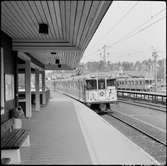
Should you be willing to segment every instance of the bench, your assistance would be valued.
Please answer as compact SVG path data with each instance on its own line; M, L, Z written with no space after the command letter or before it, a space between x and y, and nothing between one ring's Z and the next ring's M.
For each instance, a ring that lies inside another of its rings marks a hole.
M1 124L1 158L9 158L11 159L10 163L15 164L17 164L21 162L20 152L20 148L23 147L29 146L30 144L30 142L29 131L21 128L22 129L14 129L13 127L14 123L14 119L12 118L5 122L6 123Z
M10 160L10 158L2 158L1 160L1 164L4 165L9 164Z

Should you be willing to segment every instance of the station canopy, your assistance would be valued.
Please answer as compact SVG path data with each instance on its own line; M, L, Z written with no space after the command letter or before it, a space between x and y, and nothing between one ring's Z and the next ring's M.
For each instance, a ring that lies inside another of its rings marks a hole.
M82 57L85 50L112 2L113 1L89 1L59 1L49 0L43 1L1 1L1 30L10 36L13 40L13 50L21 52L31 56L37 60L44 65L46 70L49 69L53 70L60 69L75 69Z

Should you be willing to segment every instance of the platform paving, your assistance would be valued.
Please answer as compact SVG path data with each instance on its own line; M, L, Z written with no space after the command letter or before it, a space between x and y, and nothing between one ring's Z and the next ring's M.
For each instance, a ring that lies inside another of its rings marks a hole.
M22 164L36 164L40 165L45 164L109 164L140 164L144 165L155 164L160 164L142 149L131 141L117 130L101 117L84 105L77 101L73 99L58 93L55 93L50 100L49 104L45 107L41 108L41 111L37 112L33 112L32 117L29 121L27 120L23 122L23 128L31 128L30 135L31 147L22 148L21 151Z
M51 99L49 103L46 107L42 108L40 112L33 112L32 117L29 121L27 120L23 122L23 127L31 129L30 133L31 147L22 148L21 151L22 164L91 164L91 159L81 131L80 127L74 107L73 103L69 101L61 95L57 95L54 99Z

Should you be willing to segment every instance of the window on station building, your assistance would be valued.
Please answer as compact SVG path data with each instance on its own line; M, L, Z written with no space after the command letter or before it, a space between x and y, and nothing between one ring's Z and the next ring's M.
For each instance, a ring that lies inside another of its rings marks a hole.
M115 86L116 82L116 80L114 79L107 79L107 86Z
M39 77L39 87L41 91L42 89L42 74L40 72Z
M105 89L105 79L99 79L98 82L98 89Z
M23 73L19 73L18 76L18 91L25 91L25 74Z
M21 91L25 91L25 73L19 73L18 76L18 90ZM35 91L35 75L33 72L31 75L31 90ZM41 90L42 88L42 76L40 73L39 78L39 84Z
M91 80L86 80L86 90L96 90L97 88L97 82L94 78L94 81L93 79Z
M35 90L35 74L33 72L31 75L31 88L34 92Z

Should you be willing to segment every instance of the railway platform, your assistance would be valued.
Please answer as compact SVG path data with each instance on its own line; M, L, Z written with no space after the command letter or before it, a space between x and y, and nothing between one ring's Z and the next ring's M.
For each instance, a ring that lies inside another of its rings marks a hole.
M23 121L23 128L29 128L31 129L30 133L31 145L32 146L21 149L21 157L22 161L21 164L89 164L159 164L155 159L138 146L132 142L126 137L113 127L106 121L94 112L87 107L75 100L63 95L59 93L55 93L51 99L46 107L41 108L41 111L37 112L32 112L33 115L31 119Z

